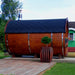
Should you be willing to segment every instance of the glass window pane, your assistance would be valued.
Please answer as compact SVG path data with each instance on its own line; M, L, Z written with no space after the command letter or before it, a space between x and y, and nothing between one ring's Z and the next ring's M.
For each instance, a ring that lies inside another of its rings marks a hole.
M70 33L70 37L73 41L73 33Z

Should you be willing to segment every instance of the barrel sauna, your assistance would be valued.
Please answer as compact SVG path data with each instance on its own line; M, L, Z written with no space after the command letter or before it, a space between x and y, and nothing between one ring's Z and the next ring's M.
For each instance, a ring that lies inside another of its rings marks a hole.
M46 20L15 20L17 21L13 20L10 21L6 24L5 29L5 41L6 47L8 51L10 54L15 56L20 55L36 55L34 54L40 55L40 50L41 52L42 47L45 47L45 44L41 43L41 39L45 36L47 36L51 38L51 42L48 46L53 48L53 55L59 55L59 54L63 56L66 56L67 54L67 50L65 45L66 45L65 41L65 37L68 37L68 20L66 19L48 19Z

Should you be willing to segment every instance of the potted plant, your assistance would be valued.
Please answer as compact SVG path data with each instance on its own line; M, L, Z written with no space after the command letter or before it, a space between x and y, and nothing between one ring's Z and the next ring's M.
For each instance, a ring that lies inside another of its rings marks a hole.
M42 47L42 49L40 53L40 58L41 62L51 62L52 60L53 55L53 51L52 47L48 47L48 45L51 41L52 40L48 37L46 36L42 38L41 41L42 43L46 44L46 47Z

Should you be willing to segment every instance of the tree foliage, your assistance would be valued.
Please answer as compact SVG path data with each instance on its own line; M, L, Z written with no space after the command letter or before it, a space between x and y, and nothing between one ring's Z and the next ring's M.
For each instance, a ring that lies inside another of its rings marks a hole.
M6 20L2 20L0 17L0 49L2 52L5 48L6 50L5 43L5 36L4 29L7 22Z
M10 19L15 20L18 15L18 9L21 9L22 7L22 3L19 2L19 0L3 0L1 5L2 13L2 18L5 19L7 18L9 20Z
M52 40L48 37L46 36L42 38L41 42L45 44L49 44L51 41Z
M2 12L2 17L0 19L0 50L2 51L6 49L5 44L5 33L4 32L5 26L7 22L7 20L10 20L10 19L15 20L17 18L18 14L18 9L21 9L22 7L22 3L19 2L19 0L2 0L1 8ZM9 19L6 20L7 17Z

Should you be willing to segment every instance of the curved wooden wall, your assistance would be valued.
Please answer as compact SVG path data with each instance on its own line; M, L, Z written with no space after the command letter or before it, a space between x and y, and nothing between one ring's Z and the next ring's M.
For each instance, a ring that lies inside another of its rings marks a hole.
M31 53L35 53L40 54L40 49L41 51L42 47L47 46L45 44L41 43L41 39L45 36L47 36L51 38L51 34L47 34L46 33L42 34L30 34L30 43ZM51 44L47 45L50 46L51 46Z
M52 40L53 46L53 50L55 55L57 55L58 52L58 54L62 53L62 33L53 33L53 42Z
M28 45L28 34L8 34L8 42L9 50L12 52L10 53L21 54L29 54ZM6 34L5 36L7 36ZM7 44L6 43L6 45L7 45Z
M7 34L9 35L5 34L5 38L6 46L7 46L6 38L8 38L8 47L12 54L17 54L21 55L28 54L40 54L40 52L43 46L45 46L45 44L41 43L41 41L42 37L47 36L51 38L51 33L46 33L42 34L39 33L35 34L29 34L30 50L29 51L28 40L28 34ZM52 38L52 45L54 54L55 55L61 54L62 56L62 33L53 33ZM66 53L65 44L65 36L67 35L63 34L63 47L64 53ZM51 44L49 44L49 48L51 45ZM30 51L31 49L31 53Z

